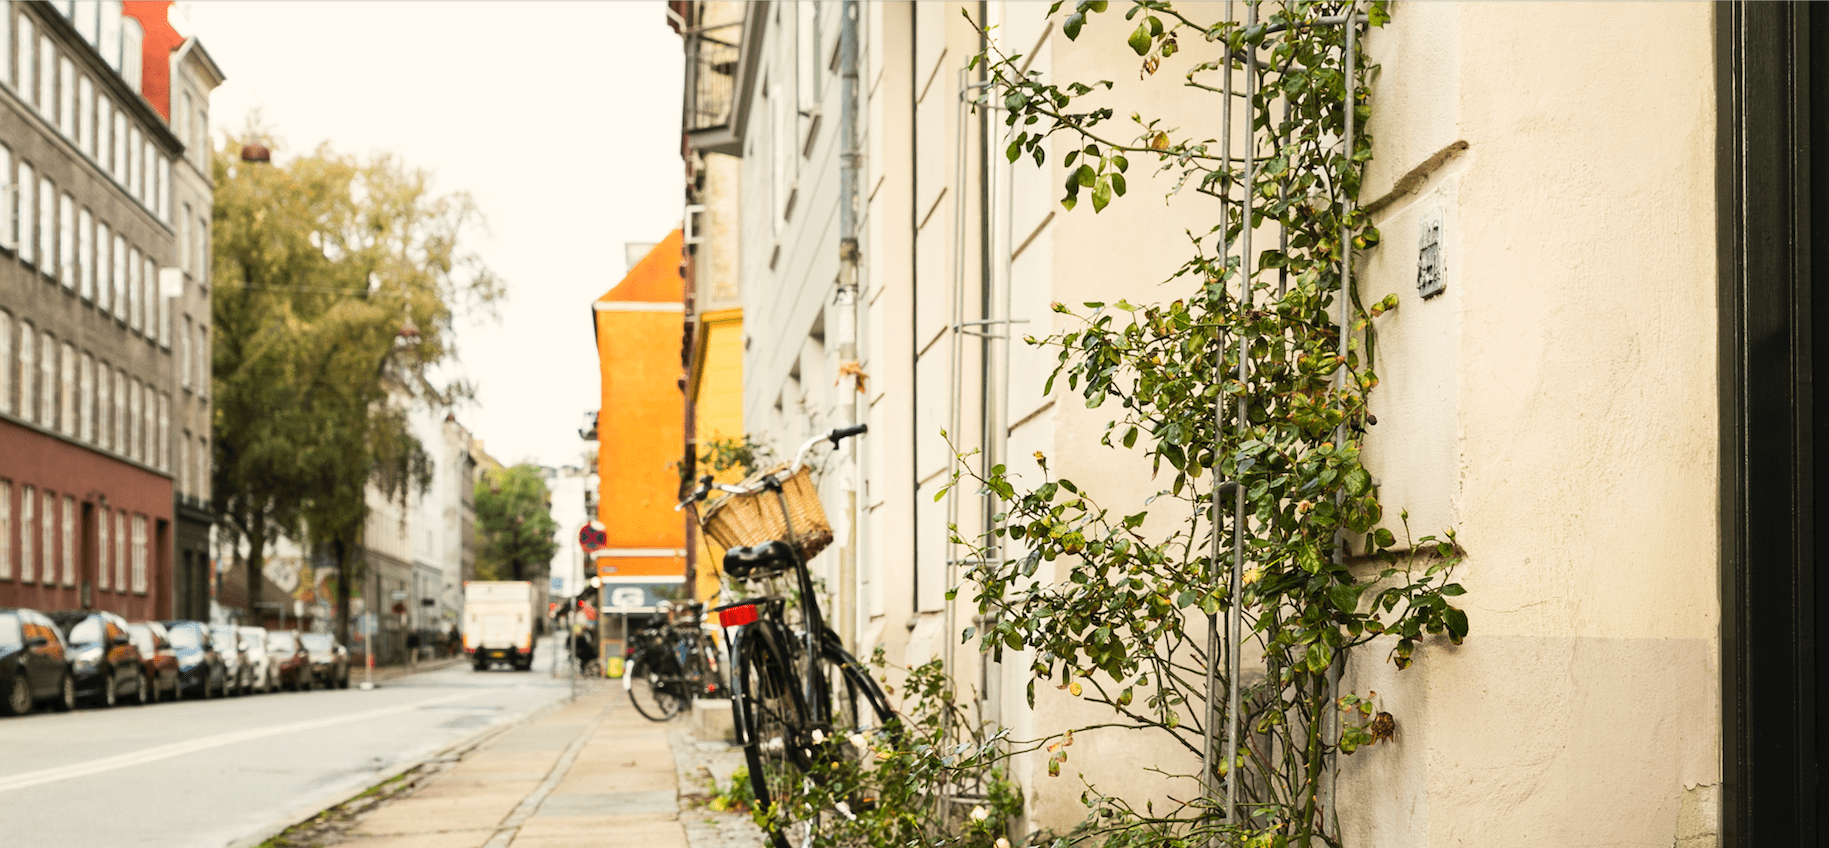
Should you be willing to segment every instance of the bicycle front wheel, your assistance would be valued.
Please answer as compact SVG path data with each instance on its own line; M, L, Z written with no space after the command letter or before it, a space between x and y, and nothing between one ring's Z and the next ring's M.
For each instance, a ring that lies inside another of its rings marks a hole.
M809 730L798 689L799 681L770 631L751 626L739 638L733 679L740 700L739 719L744 725L745 756L756 804L770 814L769 836L776 848L803 848L818 829L818 814L797 801L808 786L805 771L811 763L806 737Z
M659 662L652 651L637 654L624 670L623 685L637 711L647 719L657 722L668 721L681 710L679 699L663 679Z

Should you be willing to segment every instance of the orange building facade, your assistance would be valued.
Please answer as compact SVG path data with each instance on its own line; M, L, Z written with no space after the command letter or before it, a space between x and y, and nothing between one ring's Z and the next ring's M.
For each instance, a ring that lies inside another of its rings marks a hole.
M596 573L608 582L621 578L653 576L684 578L686 569L684 525L674 508L680 480L676 466L686 427L681 389L680 337L684 306L680 261L684 233L675 229L632 268L622 281L593 304L593 318L601 369L601 403L598 421L600 494L597 517L605 527L608 547L597 554Z

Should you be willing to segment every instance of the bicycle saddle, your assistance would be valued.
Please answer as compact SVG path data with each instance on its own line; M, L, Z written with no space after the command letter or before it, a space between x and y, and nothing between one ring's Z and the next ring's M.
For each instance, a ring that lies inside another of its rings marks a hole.
M723 559L723 570L734 579L745 580L791 568L795 562L794 552L786 543L778 540L772 540L759 545L734 547L727 550Z

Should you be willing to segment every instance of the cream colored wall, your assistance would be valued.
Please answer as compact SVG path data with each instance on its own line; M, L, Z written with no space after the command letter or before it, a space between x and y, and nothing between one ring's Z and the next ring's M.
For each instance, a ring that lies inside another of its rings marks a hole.
M1462 648L1432 645L1399 675L1375 645L1349 664L1347 686L1376 692L1398 721L1398 740L1342 759L1341 817L1352 845L1659 845L1706 837L1717 774L1712 55L1710 7L1694 4L1557 5L1402 3L1365 49L1384 68L1374 91L1376 154L1364 190L1386 242L1361 258L1362 294L1398 293L1402 307L1377 322L1380 377L1367 453L1389 517L1407 509L1418 535L1455 526L1470 555L1461 573L1474 632ZM932 500L947 464L941 425L954 368L976 375L976 358L944 356L955 251L965 251L969 319L977 315L977 163L957 185L956 75L977 45L956 4L878 3L864 8L864 359L870 378L863 548L856 605L860 652L880 643L901 663L943 654L944 506ZM1049 301L1170 300L1183 284L1161 284L1190 253L1184 229L1204 230L1218 215L1217 203L1185 193L1164 204L1167 185L1134 162L1128 195L1100 214L1058 206L1063 141L1043 169L997 163L993 291L1007 285L1019 336L1060 329ZM1054 355L1015 345L1005 420L1011 468L1033 482L1037 449L1109 504L1139 504L1162 485L1130 454L1097 445L1111 409L1087 410L1078 395L1039 393ZM1166 118L1184 134L1218 133L1217 98L1191 96L1176 83L1202 52L1191 46L1146 81L1115 29L1122 16L1096 17L1076 44L1052 29L1037 52L1045 4L990 4L1000 45L1029 53L1052 79L1113 79L1112 105ZM1146 768L1193 771L1190 758L1132 735L1082 734L1064 778L1046 778L1040 757L1017 761L1030 804L1026 827L1068 827L1081 817L1078 777L1141 799L1180 792L1142 778ZM1034 712L1023 703L1026 658L1008 656L990 713L1028 738L1087 716L1071 696L1040 686ZM1414 291L1418 220L1437 213L1444 222L1448 290L1425 302ZM978 682L976 646L957 647L958 679L969 688ZM976 385L966 381L963 446L976 447ZM752 323L754 344L803 344ZM953 235L960 191L968 225L963 243ZM969 118L965 155L976 155L976 118ZM951 623L970 624L969 590ZM1384 199L1413 170L1421 182ZM919 567L924 598L910 594Z
M1467 146L1377 215L1385 245L1366 257L1361 290L1371 297L1398 292L1401 308L1379 323L1380 384L1368 457L1389 516L1407 505L1418 533L1455 525L1470 555L1460 574L1473 632L1462 648L1432 648L1409 673L1396 674L1375 650L1355 656L1347 683L1378 692L1398 721L1399 741L1346 760L1341 792L1355 844L1535 846L1677 844L1680 816L1706 819L1718 776L1716 472L1712 20L1706 4L1404 4L1366 47L1384 71L1374 94L1377 157L1365 194L1370 199L1456 141ZM1418 220L1441 213L1449 272L1445 295L1422 302L1414 286Z

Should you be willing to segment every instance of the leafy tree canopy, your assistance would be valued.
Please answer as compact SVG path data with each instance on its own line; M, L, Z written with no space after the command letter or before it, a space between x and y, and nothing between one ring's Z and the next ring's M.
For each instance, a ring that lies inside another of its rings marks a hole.
M530 580L544 572L559 548L555 536L559 526L550 515L550 494L537 466L524 463L486 473L477 482L475 493L478 544L477 569L480 578L490 580Z

